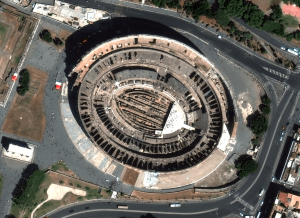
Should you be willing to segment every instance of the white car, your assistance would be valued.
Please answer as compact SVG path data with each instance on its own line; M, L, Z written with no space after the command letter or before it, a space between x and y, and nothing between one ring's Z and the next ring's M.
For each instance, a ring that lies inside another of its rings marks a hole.
M181 207L181 204L179 203L172 203L171 202L170 207Z
M218 35L218 38L221 39L223 37L220 35Z
M258 196L260 197L264 194L265 190L264 188L262 189L261 190Z
M264 203L263 199L260 203L260 205L261 207Z

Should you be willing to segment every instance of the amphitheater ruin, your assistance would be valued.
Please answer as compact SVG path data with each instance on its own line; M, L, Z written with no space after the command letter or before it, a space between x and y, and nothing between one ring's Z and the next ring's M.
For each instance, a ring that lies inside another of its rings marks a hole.
M143 170L153 172L173 172L194 167L211 155L221 142L224 124L228 123L227 117L228 103L223 84L215 72L213 64L197 51L182 43L168 38L152 35L133 35L125 37L117 38L98 45L92 50L84 54L71 73L78 73L75 85L80 85L78 96L78 109L82 123L88 135L94 146L110 158L125 166L138 170Z

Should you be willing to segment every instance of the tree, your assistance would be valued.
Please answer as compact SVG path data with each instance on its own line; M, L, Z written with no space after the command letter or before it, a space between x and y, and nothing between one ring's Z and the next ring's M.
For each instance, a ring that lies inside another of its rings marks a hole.
M268 126L268 120L264 115L260 114L259 116L252 121L251 129L255 135L259 136L267 130Z
M260 28L262 24L264 19L264 15L262 11L255 5L249 3L247 6L243 16L244 19L249 26L254 26L252 27Z
M49 31L47 30L46 30L42 33L41 38L45 41L50 43L51 41L52 43L53 38L52 40L51 35Z
M35 170L32 175L28 178L26 187L24 189L21 195L13 197L13 202L17 204L17 205L24 206L24 207L31 206L33 205L33 201L37 192L39 189L39 187L43 180L45 176L44 171L40 170Z
M167 6L173 8L178 8L179 6L179 0L173 0L170 2L166 3Z
M300 31L295 31L294 33L293 31L294 38L298 41L300 41Z
M200 15L205 15L207 10L210 8L210 5L208 1L206 0L202 0L204 1L194 3L193 6L192 15L193 13L193 17L197 22L198 20Z
M252 173L255 173L258 169L258 163L252 159L251 160L247 160L236 163L235 166L238 170L238 175L240 179L241 179L247 176Z
M286 35L286 39L287 41L291 41L293 38L293 33L288 34Z
M224 11L225 10L218 10L217 13L216 19L217 23L221 25L222 26L228 26L229 22L230 22L230 18L229 17Z
M284 27L279 23L273 21L267 20L269 21L264 22L262 29L269 32L273 33L280 36L284 36Z
M222 3L220 5L221 8L224 8L226 14L230 17L237 17L242 18L243 15L246 9L245 5L244 4L243 0L224 0L226 1L222 1ZM221 7L222 6L224 7Z
M261 110L264 115L268 115L269 114L271 110L269 106L263 106L261 109Z
M30 77L30 75L28 71L26 70L28 69L24 69L20 74L20 81L19 79L20 84L17 89L17 93L22 96L24 96L29 89Z
M262 98L262 103L266 105L270 105L271 101L271 99L266 96Z
M275 5L275 7L274 5L272 9L273 11L272 15L271 13L271 17L273 20L277 20L281 19L283 14L280 6L279 5Z

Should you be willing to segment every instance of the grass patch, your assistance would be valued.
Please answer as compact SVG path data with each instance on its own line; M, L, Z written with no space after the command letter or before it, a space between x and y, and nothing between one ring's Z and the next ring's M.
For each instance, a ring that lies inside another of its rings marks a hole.
M61 202L56 200L51 200L47 202L42 205L35 213L35 217L40 217L47 213L48 212L52 210L53 210L61 205Z
M46 213L58 207L79 201L82 201L92 199L102 198L103 196L98 193L98 186L73 178L52 172L44 173L45 176L43 180L35 194L35 198L31 202L31 204L25 207L21 207L15 203L13 203L10 213L19 218L24 209L24 214L22 218L29 217L34 208L48 197L47 195L47 191L49 187L52 183L57 184L61 184L58 182L62 181L64 186L81 189L86 191L87 195L82 197L75 195L71 193L67 193L62 200L58 201L52 200L47 202L36 211L35 217L40 217ZM60 169L62 168L66 170L64 162L59 162L54 165L54 169Z
M51 166L50 169L54 171L61 171L61 172L65 171L69 171L69 169L64 162L60 161L56 163Z
M283 15L281 20L280 21L281 24L285 27L289 27L296 28L299 24L299 23L293 16L289 15Z
M1 193L3 186L3 184L4 180L2 175L0 173L0 195L1 197Z
M0 24L0 40L3 40L8 30L8 27L5 25L1 23Z
M20 63L20 58L22 57L18 56L15 56L15 65L18 65L19 61Z

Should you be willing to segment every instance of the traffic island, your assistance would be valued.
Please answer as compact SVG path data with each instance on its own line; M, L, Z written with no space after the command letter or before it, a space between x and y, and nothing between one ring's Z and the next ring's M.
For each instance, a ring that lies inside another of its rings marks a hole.
M220 197L226 195L229 191L230 190L213 192L203 191L195 192L195 190L193 189L188 189L186 190L177 192L167 193L157 193L145 192L134 190L130 196L141 200L150 200L154 201L165 200L163 201L170 200L188 200L186 199L193 200L201 200L203 201L212 199Z

